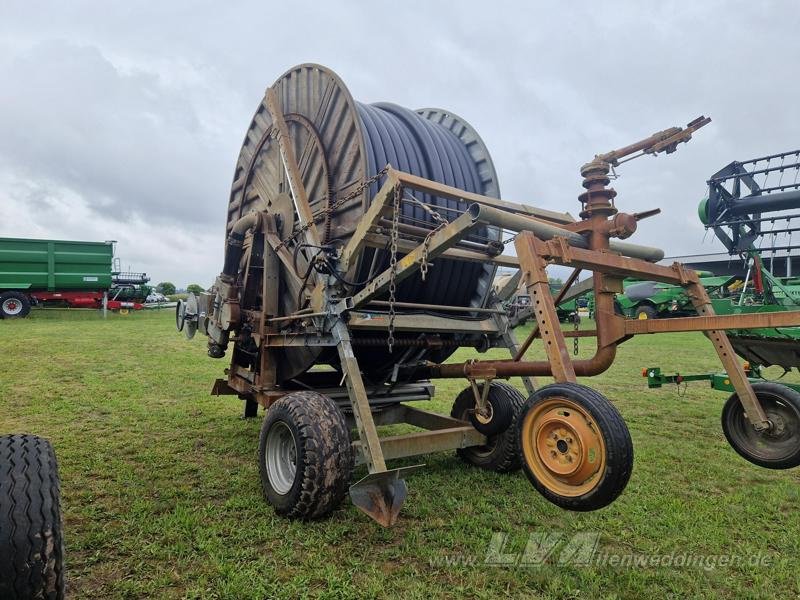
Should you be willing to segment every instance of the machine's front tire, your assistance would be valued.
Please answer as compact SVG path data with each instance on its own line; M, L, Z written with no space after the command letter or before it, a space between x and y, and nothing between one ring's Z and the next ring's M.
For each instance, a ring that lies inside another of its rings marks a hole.
M728 442L737 453L750 462L759 466L772 469L788 469L800 465L800 392L781 384L770 382L760 382L751 384L756 395L773 426L770 430L763 432L756 431L748 420L737 393L732 394L723 407L722 416L722 428Z
M605 507L616 499L627 485L633 466L633 446L627 426L617 409L600 393L585 386L574 383L557 383L540 388L529 397L518 420L518 443L522 454L524 471L532 484L546 499L560 507L575 511L590 511Z
M511 421L505 430L498 434L487 436L487 444L482 446L474 446L457 450L457 455L466 462L477 467L503 473L516 471L521 465L516 431L518 418L525 401L524 395L515 387L505 382L493 381L490 385L488 401L500 405L507 405L511 413ZM471 387L463 390L455 400L451 413L452 418L470 422L471 413L469 411L474 408L476 402Z
M31 307L31 302L27 295L23 293L15 291L9 291L4 293L0 294L0 318L21 318L25 317L30 313Z
M0 435L0 599L26 599L38 598L56 600L64 598L65 588L63 558L64 554L60 505L60 485L55 454L49 442L35 435Z
M290 518L311 519L323 517L339 506L347 492L352 473L354 460L349 431L343 414L330 397L311 391L297 391L283 397L269 407L261 429L259 448L259 468L265 497L279 515Z

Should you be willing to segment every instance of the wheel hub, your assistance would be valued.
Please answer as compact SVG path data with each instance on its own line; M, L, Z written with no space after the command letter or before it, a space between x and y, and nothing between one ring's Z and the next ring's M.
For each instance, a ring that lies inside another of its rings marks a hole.
M492 406L488 401L483 410L479 409L475 410L474 414L477 421L483 424L487 424L491 422L493 415L493 411Z
M269 481L273 488L278 494L285 495L292 489L296 475L297 451L294 437L288 426L281 421L276 421L272 426L268 435L265 459Z
M537 410L530 412L523 424L523 451L530 467L540 481L545 482L548 487L561 494L571 496L583 494L595 485L594 476L603 468L605 452L603 441L592 420L578 405L564 398L555 398L543 403Z
M2 306L3 310L6 314L15 315L21 312L22 304L15 299L11 298L5 300Z
M768 415L768 420L771 422L771 426L766 433L772 437L782 437L786 433L787 425L782 415L769 412Z

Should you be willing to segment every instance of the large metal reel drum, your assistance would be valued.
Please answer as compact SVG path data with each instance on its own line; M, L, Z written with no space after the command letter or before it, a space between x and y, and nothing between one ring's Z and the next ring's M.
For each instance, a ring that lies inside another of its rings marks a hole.
M367 105L355 102L338 75L321 65L303 64L288 71L273 85L280 103L313 213L321 213L337 200L353 192L360 183L389 163L401 170L486 195L499 196L497 178L488 152L477 134L463 119L440 109L427 109L416 112L391 104ZM281 215L283 240L299 227L269 111L264 97L252 119L237 162L229 205L226 234L240 217L254 210ZM437 259L424 283L417 274L398 285L397 301L482 307L488 295L495 270L491 264ZM350 237L379 186L379 181L337 209L332 216L317 223L323 242ZM336 363L336 354L317 348L283 348L277 362L279 382L300 375L316 363ZM368 352L356 352L366 375L378 377L408 349L399 347L392 355L385 348L372 346ZM279 317L298 310L299 276L280 265ZM348 275L351 280L363 281L372 270L388 264L387 251L368 249ZM450 221L467 207L463 201L417 196L419 200L442 209L441 214ZM402 204L401 223L431 225L430 213L408 201ZM454 351L451 347L434 352L417 348L417 357L441 361ZM476 241L497 240L501 232L491 228L483 228L472 235ZM415 337L420 334L396 334L396 338Z
M335 73L318 65L304 64L287 71L274 85L294 147L303 182L314 212L324 209L333 198L332 189L343 195L366 176L363 143L354 102L347 89ZM240 217L252 211L263 211L280 215L283 221L281 237L286 239L295 227L295 217L288 194L289 186L280 158L279 147L265 97L261 101L249 126L237 161L228 209L226 235ZM318 348L286 348L277 362L279 381L302 374L315 363L322 350ZM279 314L283 316L296 310L299 280L281 264ZM347 212L359 213L363 211L362 204L355 202L343 208L340 218ZM320 230L325 231L330 224L323 224Z

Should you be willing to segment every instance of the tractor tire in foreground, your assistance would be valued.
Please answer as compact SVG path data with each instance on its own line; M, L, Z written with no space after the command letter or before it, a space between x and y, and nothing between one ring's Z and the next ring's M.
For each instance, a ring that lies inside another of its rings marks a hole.
M615 500L627 485L633 466L633 447L628 429L620 413L603 395L592 389L576 383L555 383L541 388L532 394L526 403L518 422L518 442L522 453L524 470L531 483L546 499L560 507L575 511L592 511L606 506Z
M506 382L492 381L487 400L494 408L494 414L508 416L507 426L497 434L487 436L487 444L483 446L475 446L457 450L457 455L464 461L477 467L503 473L517 471L521 464L516 431L518 418L526 399L519 390ZM471 422L475 427L474 415L469 411L475 407L475 399L471 386L462 391L455 400L451 413L453 418Z
M737 453L750 462L759 466L772 469L788 469L800 465L800 393L789 387L773 382L761 382L751 385L773 427L765 432L757 432L750 423L736 393L730 396L723 408L722 415L722 428L728 442Z
M297 519L314 519L324 517L340 505L348 489L354 463L349 430L343 414L333 400L326 396L312 391L298 391L287 395L275 402L268 410L262 426L259 447L259 467L265 497L279 515Z
M0 435L0 598L11 600L45 599L56 600L64 598L65 588L63 560L64 555L60 506L60 487L56 459L51 445L47 440L31 435Z

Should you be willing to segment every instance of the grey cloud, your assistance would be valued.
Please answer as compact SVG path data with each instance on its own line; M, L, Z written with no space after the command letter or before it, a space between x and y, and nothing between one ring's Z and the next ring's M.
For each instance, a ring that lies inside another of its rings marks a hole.
M634 241L662 246L670 255L711 250L694 213L707 177L729 161L798 147L800 125L794 109L800 86L794 77L800 14L791 2L527 2L358 2L230 3L186 1L114 5L78 0L39 8L29 3L9 3L0 20L0 169L30 183L0 190L0 216L8 214L8 202L20 206L14 223L24 231L76 237L96 230L58 219L46 226L29 224L37 211L46 210L45 190L63 190L63 198L80 198L89 220L95 214L112 237L129 239L119 250L162 279L209 282L219 268L227 190L243 133L266 85L295 63L315 61L336 69L359 101L394 101L410 107L437 105L463 115L480 132L493 154L505 197L577 214L580 189L579 166L594 155L705 113L715 120L675 155L637 161L620 168L619 206L627 211L662 206L663 215L643 222ZM163 251L168 233L173 231L177 252ZM192 240L203 240L205 247L193 255Z

